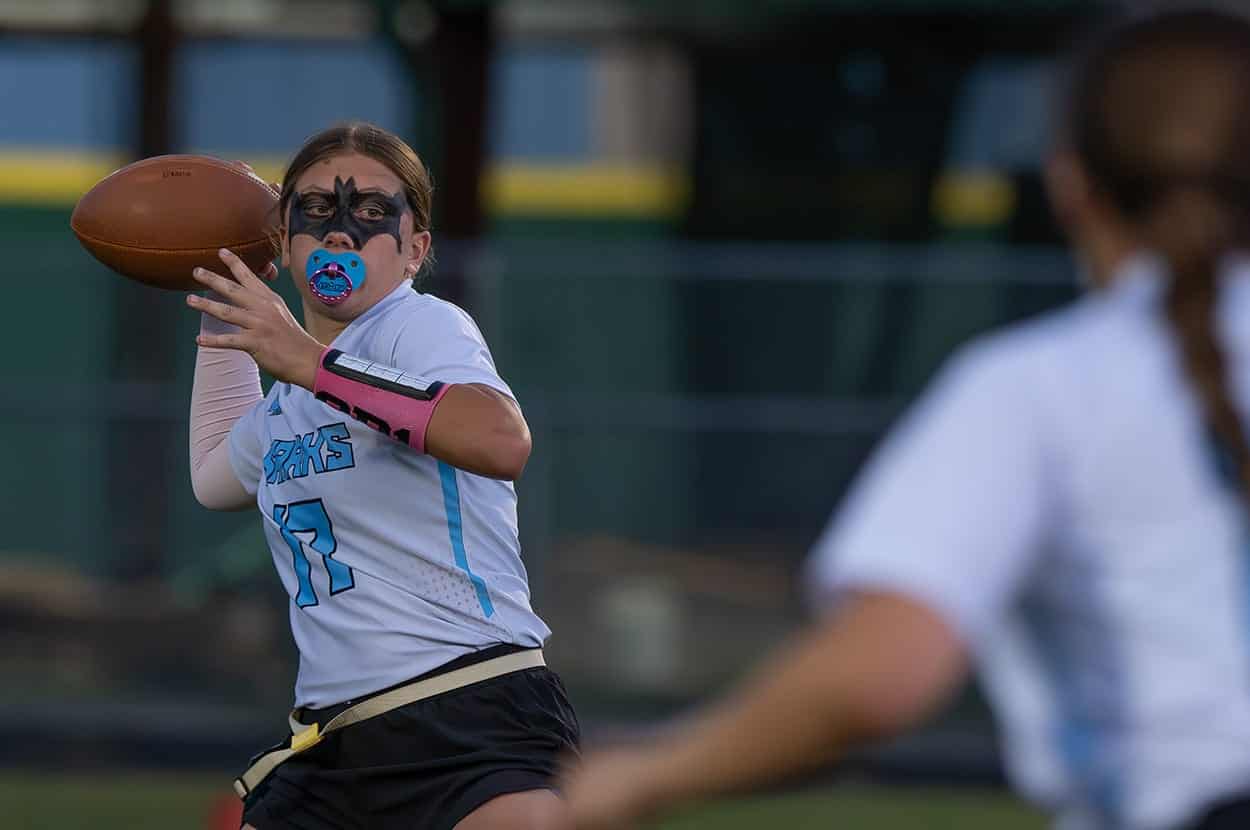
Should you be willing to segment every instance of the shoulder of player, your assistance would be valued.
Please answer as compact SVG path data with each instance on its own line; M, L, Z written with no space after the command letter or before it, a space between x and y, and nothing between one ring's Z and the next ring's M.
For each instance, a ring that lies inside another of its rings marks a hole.
M418 302L412 306L425 314L446 316L450 318L461 319L472 322L472 319L468 312L455 303L432 294L414 292L414 297Z
M394 323L397 336L408 330L427 332L436 331L449 333L463 331L480 339L478 327L469 313L454 303L431 294L420 294L413 292L412 296L394 308L389 316L389 321Z
M389 335L396 336L416 320L420 326L426 327L449 314L443 307L452 305L431 295L409 291L396 302L390 302L366 321L361 321L358 331L369 331L369 338L375 339Z
M1003 406L1036 403L1047 395L1062 394L1069 383L1065 377L1088 357L1092 342L1098 338L1099 314L1084 301L1078 302L996 329L974 338L955 350L944 366L943 374L947 383L982 391Z
M1061 307L1001 328L975 341L987 355L987 360L1011 370L1041 372L1077 377L1086 375L1094 367L1121 368L1124 361L1135 362L1159 335L1159 320L1147 298L1128 292L1102 292L1089 293Z
M457 305L431 294L422 294L412 291L400 301L391 305L371 321L367 330L361 329L359 333L364 338L362 348L372 359L388 362L393 365L407 365L401 362L400 354L427 354L440 343L452 343L471 340L484 345L483 339L471 316Z

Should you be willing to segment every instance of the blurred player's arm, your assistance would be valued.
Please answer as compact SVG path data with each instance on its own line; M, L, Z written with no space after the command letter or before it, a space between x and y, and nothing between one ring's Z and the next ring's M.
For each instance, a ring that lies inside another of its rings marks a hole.
M912 599L889 593L856 594L824 622L810 628L758 669L734 695L645 748L627 748L591 756L587 768L570 780L567 792L579 828L607 828L643 818L667 806L761 787L835 761L849 748L878 737L895 734L920 721L948 697L966 674L967 659L960 639L939 614Z
M192 488L198 502L206 508L218 510L236 510L254 506L255 498L247 492L231 465L229 455L229 435L234 424L263 398L257 363L245 352L200 346L197 353L190 409L189 447ZM220 333L234 328L206 314L201 319L201 333Z
M588 756L569 782L570 805L580 828L599 828L710 795L752 789L832 760L851 746L905 729L933 710L965 675L968 653L994 628L1046 547L1040 543L1054 520L1044 369L1020 340L971 347L954 360L876 452L812 553L808 573L821 607L835 606L723 703L650 746Z

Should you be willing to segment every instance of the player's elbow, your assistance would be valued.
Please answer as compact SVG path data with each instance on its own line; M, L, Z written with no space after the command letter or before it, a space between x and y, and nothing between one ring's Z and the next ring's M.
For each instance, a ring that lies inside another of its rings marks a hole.
M520 478L528 461L533 446L528 430L522 432L498 436L492 449L490 461L494 478L510 481L514 481Z
M214 487L208 484L200 482L193 476L192 481L192 491L197 502L206 509L217 511L238 511L251 507L254 503L253 499L245 493L223 492L222 488Z
M855 740L863 741L889 737L912 728L934 713L957 689L966 673L967 659L962 642L941 616L922 603L895 594L860 594L824 631L829 652L841 655L830 687L824 695L841 714L840 723Z
M221 449L216 449L203 458L191 458L191 483L193 495L198 503L206 509L222 511L232 511L245 509L255 504L254 497L250 495L230 468L228 460Z
M220 494L203 482L197 476L192 475L191 479L192 491L197 502L200 506L210 510L222 510L229 509L221 501Z

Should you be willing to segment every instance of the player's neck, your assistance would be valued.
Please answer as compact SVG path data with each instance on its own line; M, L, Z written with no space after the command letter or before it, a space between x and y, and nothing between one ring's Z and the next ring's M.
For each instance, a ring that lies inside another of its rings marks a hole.
M319 314L305 302L303 306L303 316L305 329L316 340L324 345L329 345L351 322L347 320L340 321Z

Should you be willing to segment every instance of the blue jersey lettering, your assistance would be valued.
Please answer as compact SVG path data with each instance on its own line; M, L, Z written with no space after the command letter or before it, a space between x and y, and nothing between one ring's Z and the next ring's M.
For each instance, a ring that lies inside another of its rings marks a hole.
M320 427L315 431L288 440L274 439L263 460L266 482L272 485L281 484L292 478L302 478L308 476L310 465L314 474L318 474L351 468L355 466L350 434L345 424L341 422Z

